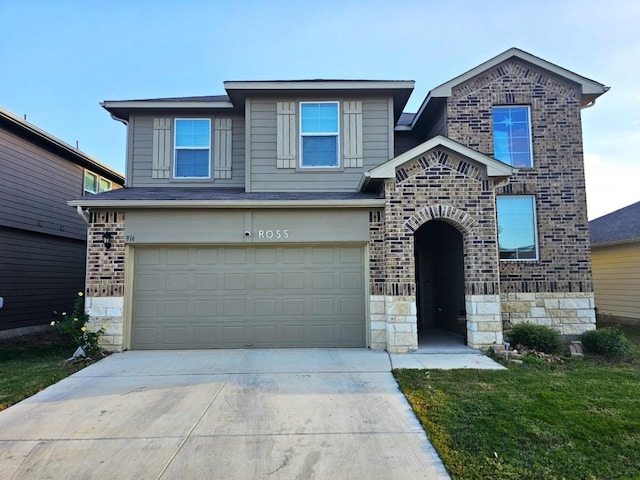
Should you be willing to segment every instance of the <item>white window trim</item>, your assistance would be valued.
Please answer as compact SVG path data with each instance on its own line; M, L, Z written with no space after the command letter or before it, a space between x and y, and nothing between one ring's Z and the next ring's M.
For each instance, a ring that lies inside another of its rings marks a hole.
M498 220L498 213L497 198L502 197L530 197L533 201L533 207L532 211L533 215L532 222L533 220L534 235L535 258L525 259L504 259L500 258L499 246L499 237L497 238L498 244L498 258L500 262L538 262L540 258L539 251L539 238L538 234L537 211L537 198L535 195L527 194L520 195L517 194L513 195L496 195L496 221L497 227L499 227Z
M90 194L94 195L98 193L99 187L100 176L89 170L85 169L84 171L83 178L83 195L86 194ZM86 179L87 175L91 175L95 177L95 183L96 187L95 191L91 191L86 189Z
M340 101L306 101L299 104L299 138L300 144L299 149L300 155L299 168L306 170L310 169L315 170L328 170L326 169L335 170L341 168L340 130L341 126L340 121ZM334 166L303 166L303 137L306 136L335 136L337 140L336 143L336 148L337 164ZM337 108L337 132L316 132L305 134L302 129L302 106L306 104L335 104Z
M527 119L529 131L529 143L530 161L531 165L527 167L513 167L516 168L526 170L535 168L534 156L533 145L533 128L531 120L531 106L522 104L509 104L507 105L493 105L492 109L493 108L503 109L506 108L526 108L527 112ZM495 129L492 123L492 135L494 135Z
M88 169L84 169L83 178L83 186L82 184L83 195L88 195L86 194L94 195L108 191L113 190L115 182L96 173ZM95 176L95 180L96 190L94 191L87 190L85 187L85 180L87 175ZM100 189L100 181L109 182L109 189L102 191Z
M103 177L100 177L98 180L98 192L101 193L112 190L113 188L113 182ZM104 190L101 190L100 185L101 182L105 182L109 185L108 189Z
M211 123L211 118L205 117L188 117L184 118L174 118L173 149L173 178L177 180L204 180L211 179L212 163L212 159L211 144L212 140ZM182 147L178 148L176 145L177 127L177 122L181 120L206 120L209 126L208 130L209 134L209 142L207 147ZM197 177L177 176L177 151L182 149L197 150L208 150L208 175L205 177Z

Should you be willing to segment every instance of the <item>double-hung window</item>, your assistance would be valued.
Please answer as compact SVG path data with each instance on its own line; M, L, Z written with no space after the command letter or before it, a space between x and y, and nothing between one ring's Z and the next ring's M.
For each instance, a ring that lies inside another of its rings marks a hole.
M300 168L336 168L340 167L339 156L339 109L338 102L301 102L300 107L300 135L301 151Z
M528 106L501 106L493 108L493 125L494 157L499 160L516 168L531 168L533 165L530 120L530 112Z
M176 119L175 124L174 165L174 178L210 178L211 126L209 119Z
M499 255L500 260L536 260L538 256L537 234L535 208L535 197L531 195L501 195L496 198L497 209Z

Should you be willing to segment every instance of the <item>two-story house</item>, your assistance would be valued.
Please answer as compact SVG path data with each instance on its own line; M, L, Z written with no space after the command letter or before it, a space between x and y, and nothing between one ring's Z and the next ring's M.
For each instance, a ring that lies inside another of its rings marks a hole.
M53 310L60 312L72 306L78 291L84 290L85 272L87 224L66 202L72 197L88 196L123 186L125 177L97 160L8 111L0 107L0 336L12 336L44 328L49 329Z
M435 327L461 332L472 348L502 343L504 328L515 322L527 321L553 326L569 337L595 327L584 178L580 111L607 91L607 87L520 50L511 49L430 91L416 114L402 113L415 82L335 80L225 82L226 96L103 102L104 108L127 126L127 188L69 202L86 210L90 218L87 289L88 310L98 324L110 323L106 340L112 349L291 347L367 347L398 352L414 350Z

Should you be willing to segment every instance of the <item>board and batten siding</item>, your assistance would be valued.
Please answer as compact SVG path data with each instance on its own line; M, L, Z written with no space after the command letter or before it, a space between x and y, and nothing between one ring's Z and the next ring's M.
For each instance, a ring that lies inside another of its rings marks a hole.
M253 192L302 191L356 191L363 172L389 160L393 131L389 121L392 102L386 97L372 98L324 98L323 100L335 100L340 102L340 135L341 167L335 170L325 169L317 169L283 168L283 156L278 169L279 156L285 153L283 147L278 148L278 130L292 123L291 117L284 118L282 109L278 115L278 104L289 103L279 99L269 99L255 98L250 99L250 116L248 120L251 170L250 187ZM354 137L361 133L362 137L362 153L356 148L348 148L346 154L350 157L349 166L345 166L345 133L353 133ZM295 161L291 160L289 167L297 167L299 163L299 145L298 132L299 102L295 101L295 108ZM354 115L353 121L345 131L345 105L347 105L347 115ZM361 125L357 124L356 114L350 107L358 108L361 101ZM292 141L286 150L286 154L292 150ZM278 127L279 116L281 123Z
M194 186L243 187L245 183L245 122L242 116L226 113L173 115L160 113L153 115L136 115L131 117L129 127L132 138L130 144L130 167L128 171L131 177L126 180L129 187ZM175 118L208 118L212 119L211 156L211 178L194 180L172 179L173 159L173 131ZM154 166L154 149L157 158Z
M78 291L84 291L86 247L86 242L79 240L3 227L0 227L0 295L5 303L0 311L0 331L47 324L52 320L54 309L59 313L72 309Z
M607 246L592 246L591 252L594 288L596 306L599 314L608 314L616 316L636 319L640 320L640 240L639 242Z
M83 192L84 169L80 166L65 160L50 152L7 131L0 129L0 211L0 226L22 229L40 233L82 240L86 239L86 225L73 208L68 206L66 202L72 199L81 197Z

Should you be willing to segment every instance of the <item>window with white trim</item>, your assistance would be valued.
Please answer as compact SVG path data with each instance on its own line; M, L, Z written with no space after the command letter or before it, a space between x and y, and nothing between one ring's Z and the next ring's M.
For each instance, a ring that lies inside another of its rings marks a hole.
M499 160L516 168L530 168L533 166L532 153L530 111L529 106L497 106L493 108L493 125L494 157Z
M85 170L84 175L84 194L94 194L98 193L98 175L95 174L89 171Z
M102 193L113 189L113 182L94 173L88 170L84 170L84 184L83 191L84 195Z
M300 109L300 168L336 168L340 167L339 154L339 107L338 102L300 102Z
M99 193L100 193L112 190L112 182L106 179L102 178L99 179L98 189Z
M535 197L531 195L501 195L496 198L498 231L499 255L500 260L537 260L538 256L537 229L535 206Z
M211 174L211 126L210 119L175 119L174 156L174 178L210 178Z

